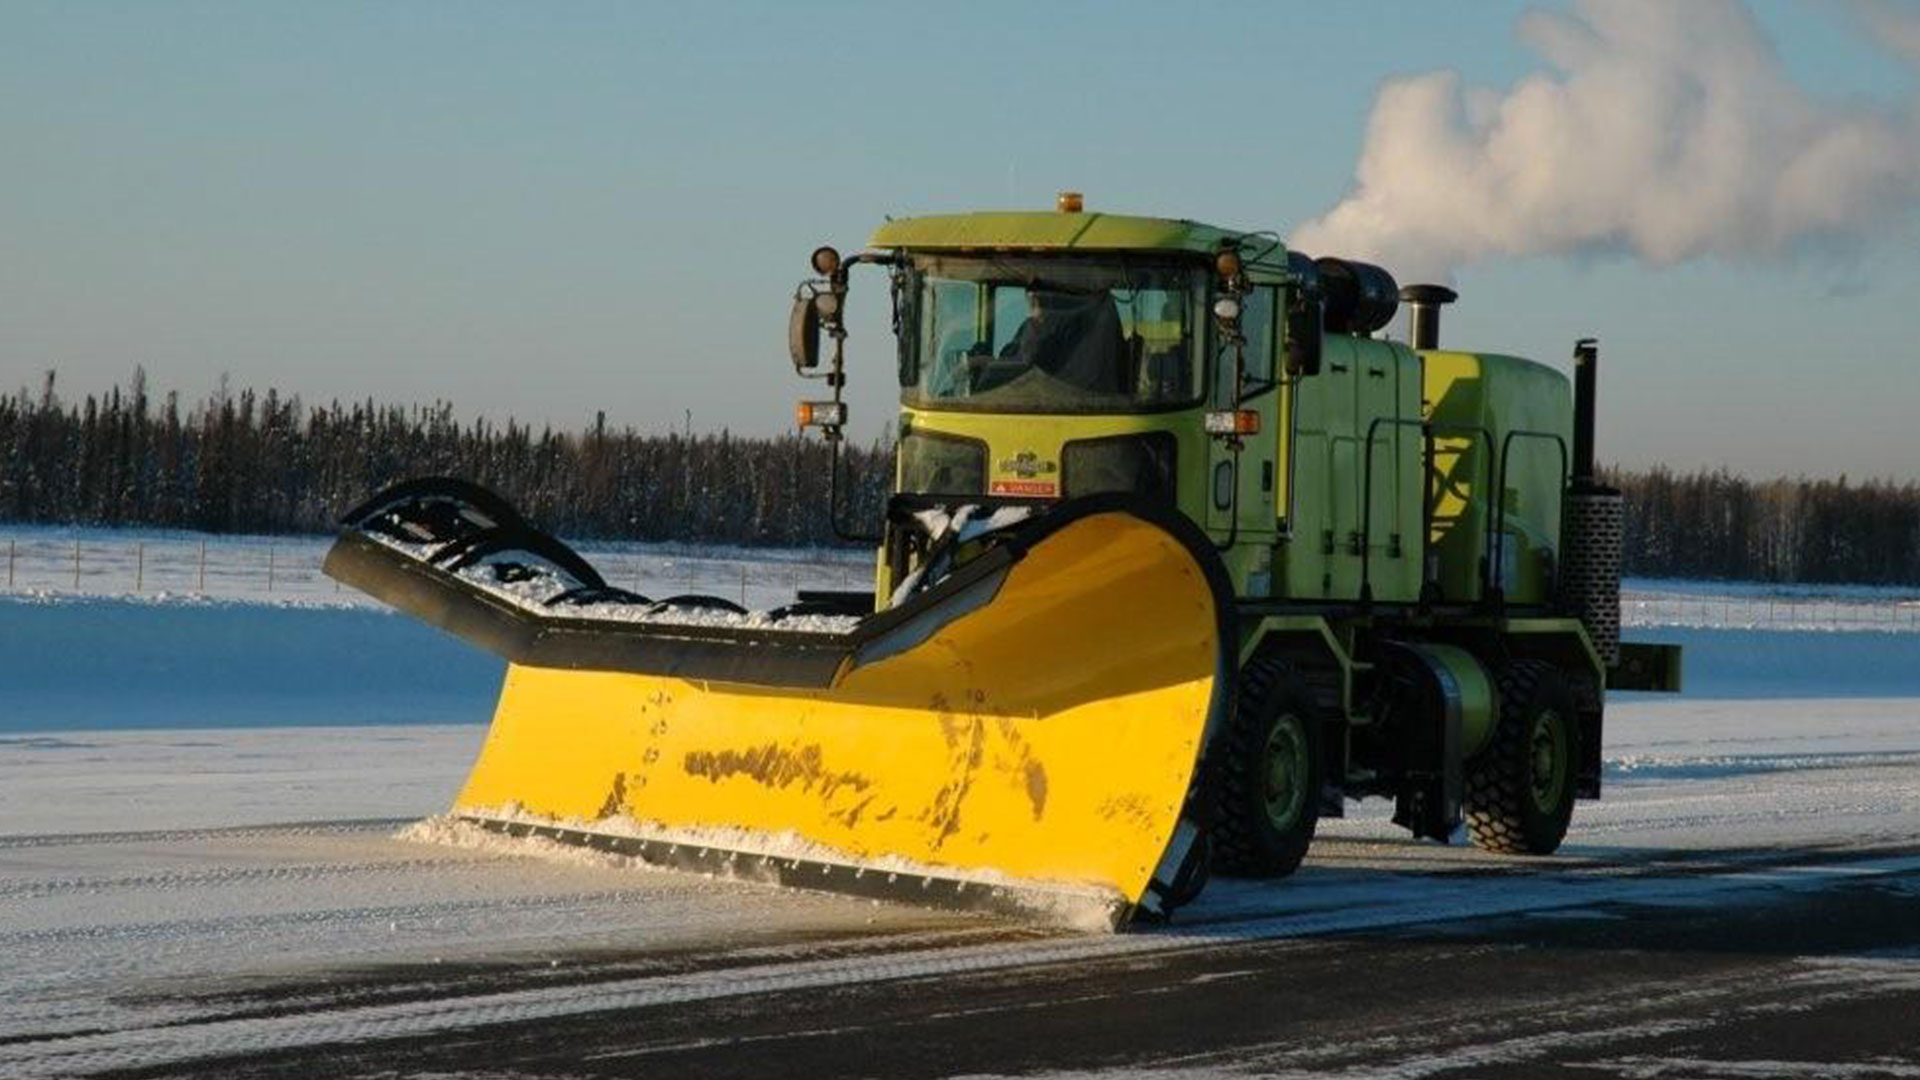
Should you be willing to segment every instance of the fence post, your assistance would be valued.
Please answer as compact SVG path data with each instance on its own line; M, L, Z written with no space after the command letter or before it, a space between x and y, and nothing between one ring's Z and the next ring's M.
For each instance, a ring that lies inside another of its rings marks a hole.
M274 591L275 577L275 546L270 542L267 567L267 591L270 595Z
M76 538L74 546L74 566L73 587L76 592L80 589L81 562L81 542Z
M744 563L740 568L740 604L743 608L747 606L747 571Z
M17 541L10 538L9 543L7 578L8 592L14 591L15 585L15 567L17 550L16 549Z
M144 544L139 542L136 546L136 593L143 592L144 580Z
M198 578L198 592L203 595L206 590L206 557L207 551L206 540L200 540L199 551Z

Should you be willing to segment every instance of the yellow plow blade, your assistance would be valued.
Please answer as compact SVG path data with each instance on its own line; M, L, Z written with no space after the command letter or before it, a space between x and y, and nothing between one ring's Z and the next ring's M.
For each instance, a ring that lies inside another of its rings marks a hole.
M982 906L1030 907L1047 895L1099 898L1121 919L1142 903L1176 836L1220 686L1221 648L1215 599L1202 566L1173 534L1127 513L1085 516L1040 541L1009 569L991 600L887 656L885 647L851 659L828 689L777 689L629 673L511 666L491 730L455 810L465 816L527 825L530 817L563 820L560 831L602 832L605 846L656 838L637 853L732 869L817 887L872 891L891 884L909 897Z
M454 812L501 831L542 834L688 869L937 905L1042 912L1118 925L1137 914L1163 915L1205 880L1197 788L1209 735L1228 709L1234 648L1229 586L1205 535L1174 511L1111 495L1069 502L991 538L983 552L915 595L881 612L820 621L780 611L738 620L688 619L673 606L613 588L571 550L529 525L493 494L457 480L427 479L397 485L350 513L325 566L329 574L508 659L509 669L491 729Z

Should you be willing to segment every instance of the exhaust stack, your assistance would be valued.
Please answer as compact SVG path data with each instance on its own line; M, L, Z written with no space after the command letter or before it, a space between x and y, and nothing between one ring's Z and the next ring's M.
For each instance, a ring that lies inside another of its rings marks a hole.
M1594 439L1598 352L1596 338L1583 338L1576 343L1574 353L1575 379L1573 445L1571 469L1571 479L1576 487L1592 487L1595 483L1595 458Z
M1561 604L1582 621L1599 656L1610 669L1620 664L1620 580L1624 546L1624 500L1620 491L1598 484L1595 457L1595 406L1597 390L1598 345L1596 339L1580 338L1574 351L1575 381L1570 485L1564 502L1563 550L1558 583Z
M1440 323L1440 308L1459 299L1457 292L1445 286L1434 284L1414 284L1403 288L1399 295L1401 300L1410 306L1410 334L1412 346L1417 350L1432 350L1438 348Z

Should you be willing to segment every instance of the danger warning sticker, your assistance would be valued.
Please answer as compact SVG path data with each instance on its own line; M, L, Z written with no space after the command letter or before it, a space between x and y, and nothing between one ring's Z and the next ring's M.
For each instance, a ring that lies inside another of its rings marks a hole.
M1055 497L1058 493L1057 483L1051 481L995 480L990 483L989 494L1030 497Z

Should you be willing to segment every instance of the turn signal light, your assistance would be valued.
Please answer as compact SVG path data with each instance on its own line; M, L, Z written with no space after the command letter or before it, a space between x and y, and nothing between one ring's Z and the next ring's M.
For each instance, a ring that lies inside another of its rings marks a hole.
M826 401L802 401L796 404L795 415L796 423L800 428L813 427L838 427L846 424L847 410L845 403Z
M1249 435L1258 433L1260 429L1260 414L1253 410L1208 411L1204 417L1205 429L1211 435Z

